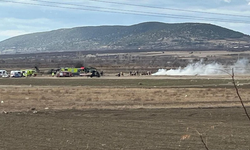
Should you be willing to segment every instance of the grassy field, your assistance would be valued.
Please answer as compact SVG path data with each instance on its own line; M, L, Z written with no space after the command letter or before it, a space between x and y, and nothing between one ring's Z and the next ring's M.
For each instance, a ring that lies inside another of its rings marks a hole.
M183 79L179 78L175 79L162 79L152 78L148 79L132 78L114 78L110 79L104 78L23 78L19 79L7 78L1 78L0 81L0 85L21 85L44 86L97 86L120 87L233 87L232 84L232 80L230 79L202 79L190 78L186 79L185 76ZM250 80L248 79L239 79L241 80L237 80L237 84L242 84L241 87L244 87L249 88Z
M46 108L54 110L67 109L79 109L98 108L103 109L144 108L192 108L205 107L231 107L240 106L234 87L233 87L231 79L150 79L142 79L128 78L124 79L120 78L116 79L94 78L33 78L11 79L6 79L2 78L0 81L0 100L4 102L0 104L0 111L27 111L33 108L43 110ZM237 84L243 98L247 106L249 102L248 97L250 93L249 88L249 83L248 79L242 79L237 81Z

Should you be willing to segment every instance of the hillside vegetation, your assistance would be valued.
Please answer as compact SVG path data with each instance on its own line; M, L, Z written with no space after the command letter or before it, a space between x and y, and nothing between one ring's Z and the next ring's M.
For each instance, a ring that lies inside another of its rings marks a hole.
M26 53L50 51L59 51L82 50L88 50L129 49L195 49L223 49L239 47L249 47L250 36L224 28L210 24L194 23L169 24L157 22L148 22L129 26L95 26L79 27L67 29L60 29L47 32L34 33L11 38L0 42L0 53Z

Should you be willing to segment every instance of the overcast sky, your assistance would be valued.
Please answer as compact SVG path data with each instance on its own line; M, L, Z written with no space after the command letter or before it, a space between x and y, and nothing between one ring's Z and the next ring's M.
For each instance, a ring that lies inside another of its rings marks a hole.
M250 35L250 0L136 0L138 1L132 0L0 0L0 41L14 36L31 33L44 31L48 31L63 28L69 28L83 26L115 25L131 25L143 22L154 21L169 23L197 22L214 24Z

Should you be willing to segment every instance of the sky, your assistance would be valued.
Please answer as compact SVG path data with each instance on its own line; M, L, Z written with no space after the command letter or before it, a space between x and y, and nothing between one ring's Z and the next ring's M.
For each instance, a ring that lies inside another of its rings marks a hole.
M69 28L87 26L114 25L131 25L146 22L152 22L152 21L168 23L184 23L189 22L214 24L220 26L244 33L245 34L250 35L250 0L136 0L138 1L132 0L0 0L0 41L16 36L25 34L55 30L63 28Z

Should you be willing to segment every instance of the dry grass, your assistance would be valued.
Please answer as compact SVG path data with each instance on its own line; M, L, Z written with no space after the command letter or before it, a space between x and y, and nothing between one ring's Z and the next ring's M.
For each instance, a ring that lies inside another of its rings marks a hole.
M229 89L225 88L171 88L120 88L109 87L103 88L75 87L66 86L68 87L10 87L0 88L0 99L2 102L0 105L0 111L23 111L35 108L42 110L46 108L53 109L66 109L103 108L115 109L124 108L170 108L213 107L221 107L240 106L237 96L232 88ZM241 95L247 105L250 104L249 98L250 92L248 89L240 89Z

